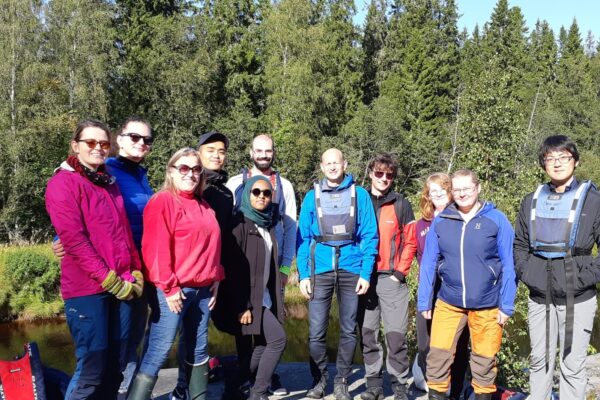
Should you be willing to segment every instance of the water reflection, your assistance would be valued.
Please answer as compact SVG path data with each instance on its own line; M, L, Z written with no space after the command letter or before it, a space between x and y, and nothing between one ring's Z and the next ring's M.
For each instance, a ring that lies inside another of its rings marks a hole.
M7 360L23 352L23 344L29 341L38 342L43 364L71 373L75 365L73 344L64 318L55 320L38 322L17 322L0 324L0 359ZM308 335L307 306L303 304L293 304L287 306L287 318L285 326L288 337L288 343L282 361L308 361ZM235 343L232 336L220 332L211 325L209 329L209 354L216 356L221 356L235 354ZM327 337L327 352L330 361L335 361L337 350L337 340L339 333L337 306L334 298ZM595 318L591 341L592 346L600 351L600 319ZM510 338L518 341L522 355L526 356L529 352L529 341L527 336ZM164 368L176 367L176 355L174 345ZM357 345L354 362L359 363L363 361ZM410 324L410 330L414 329L414 324ZM514 322L524 324L524 320ZM409 338L413 335L410 331Z

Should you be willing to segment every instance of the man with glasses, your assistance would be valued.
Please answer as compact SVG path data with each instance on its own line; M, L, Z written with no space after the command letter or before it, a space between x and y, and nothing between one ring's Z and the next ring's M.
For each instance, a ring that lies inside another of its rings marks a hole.
M378 252L368 292L359 299L358 321L361 332L361 345L365 367L366 389L361 395L361 400L377 400L384 397L383 388L383 349L379 341L379 333L382 320L384 328L387 358L386 369L390 376L395 400L407 400L407 381L409 366L408 349L406 339L408 320L409 291L406 282L406 277L410 269L416 248L415 221L411 205L401 194L393 191L392 186L398 170L398 163L389 153L376 155L368 164L368 171L371 182L370 196L377 216L379 240Z
M260 175L267 177L270 181L274 191L272 198L275 229L275 236L277 241L279 270L283 286L286 285L292 262L296 253L297 208L294 190L290 181L282 177L278 172L273 169L273 165L275 158L275 150L272 138L268 135L258 135L253 139L250 151L250 156L254 164L251 169L244 168L241 173L230 178L226 185L234 195L236 207L241 204L241 196L245 182L249 177ZM274 373L269 392L278 396L284 396L288 394L288 390L282 386L278 375ZM243 336L241 340L251 340L250 336Z
M310 368L313 379L313 387L306 393L306 398L323 399L328 378L326 337L333 294L337 292L340 332L337 356L337 373L334 383L334 395L337 400L352 400L348 390L348 383L356 341L358 296L367 293L378 247L377 223L372 204L367 191L355 185L353 177L345 174L347 163L339 149L329 149L322 154L320 166L325 178L314 185L314 189L308 192L303 201L299 218L297 264L300 277L300 291L309 300L309 338Z
M532 400L544 400L550 398L553 381L557 340L560 348L560 397L566 399L585 400L587 379L585 366L588 347L597 307L596 284L600 282L600 257L592 257L593 244L600 245L600 196L591 182L577 180L574 174L579 162L579 154L575 143L568 136L556 135L545 139L540 148L538 155L539 164L551 180L541 185L522 201L515 229L514 253L517 276L529 289L528 321L531 347L530 368L530 387Z

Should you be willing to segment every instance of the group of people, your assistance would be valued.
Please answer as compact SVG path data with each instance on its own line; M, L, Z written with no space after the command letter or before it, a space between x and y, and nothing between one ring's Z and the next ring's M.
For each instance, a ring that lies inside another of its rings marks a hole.
M243 386L250 381L249 399L266 400L269 394L288 394L275 371L286 345L283 293L294 257L298 268L300 292L308 299L310 372L314 380L305 397L319 400L326 395L328 380L326 340L333 295L337 296L340 329L333 392L336 400L351 400L347 385L359 331L366 383L361 400L383 399L384 350L378 336L382 324L385 341L385 366L396 400L406 400L410 366L407 343L409 291L405 280L415 256L420 267L417 306L417 356L412 374L427 377L419 386L433 399L459 399L469 364L476 399L491 399L496 390L496 355L500 349L503 326L513 313L518 278L529 288L529 323L531 343L530 391L534 400L550 398L557 341L560 345L561 397L584 400L586 383L585 359L596 309L596 283L600 282L600 258L592 256L592 248L600 243L600 196L591 182L580 182L573 176L580 157L574 142L562 135L548 137L540 147L539 162L551 180L524 199L515 226L491 203L480 199L481 185L475 172L468 170L431 174L425 181L419 202L420 220L416 220L409 200L393 190L399 163L388 153L376 155L367 165L371 188L364 189L346 172L348 164L341 151L333 148L322 153L320 165L323 176L304 197L298 218L293 185L273 169L276 148L268 134L254 137L249 154L254 166L229 179L224 169L229 143L225 134L215 131L201 135L197 148L182 148L167 162L163 187L154 194L141 163L151 150L155 134L147 120L133 116L124 122L113 139L109 127L97 120L79 122L70 144L70 153L47 184L46 206L57 235L52 248L61 259L61 287L67 321L75 346L77 365L65 399L114 398L149 399L162 366L178 334L179 378L170 399L205 399L208 376L208 319L221 331L234 336L238 358L237 373L226 377L224 399L243 398Z

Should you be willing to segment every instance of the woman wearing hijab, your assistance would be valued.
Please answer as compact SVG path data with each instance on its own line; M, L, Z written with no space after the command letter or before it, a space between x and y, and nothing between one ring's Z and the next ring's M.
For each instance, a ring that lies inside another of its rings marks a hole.
M240 210L240 221L233 231L235 242L235 250L230 269L226 273L227 278L225 286L230 294L222 297L228 299L225 310L237 327L237 334L242 336L251 335L253 340L253 349L251 360L240 360L241 368L249 368L249 374L256 374L256 378L250 394L249 400L268 400L267 391L272 375L286 346L286 336L283 325L284 315L282 287L277 262L277 244L272 226L272 185L264 176L254 176L245 183Z

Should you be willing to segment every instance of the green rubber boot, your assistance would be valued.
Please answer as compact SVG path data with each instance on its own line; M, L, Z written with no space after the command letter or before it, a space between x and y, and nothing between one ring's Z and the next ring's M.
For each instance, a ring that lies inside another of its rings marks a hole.
M206 396L208 380L208 362L205 362L204 364L193 366L186 363L185 367L186 369L186 376L188 380L190 400L205 400Z
M156 382L157 378L138 372L130 387L128 394L127 400L147 400L151 398L152 392Z

